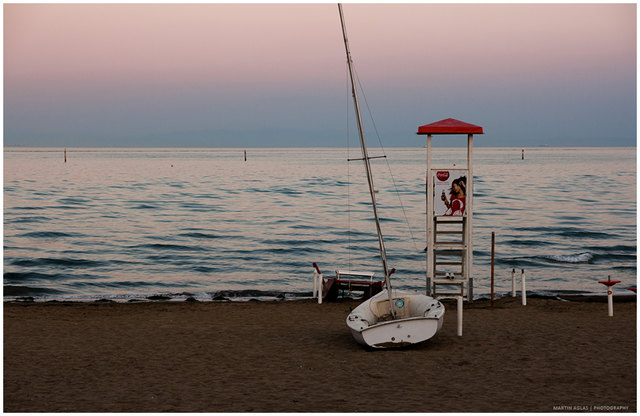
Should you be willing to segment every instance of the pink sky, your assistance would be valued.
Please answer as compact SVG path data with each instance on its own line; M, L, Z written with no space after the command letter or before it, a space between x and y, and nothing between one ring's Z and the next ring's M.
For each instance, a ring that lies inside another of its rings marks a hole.
M338 91L337 107L344 103L345 59L336 4L295 5L225 4L172 5L168 4L4 4L4 76L7 141L28 139L27 112L46 113L48 96L70 108L66 113L51 117L37 132L42 136L49 129L58 129L57 137L64 137L65 117L72 117L77 106L79 113L96 120L94 131L109 124L99 119L100 97L107 97L113 105L126 105L128 112L139 112L139 120L151 123L154 118L183 107L191 110L184 114L185 124L201 123L206 130L224 125L225 130L232 129L228 113L219 123L193 111L206 101L214 108L226 106L221 100L228 100L246 117L264 106L275 107L282 101L281 115L272 107L267 114L285 124L293 109L306 105L318 114L318 100L325 106L332 102L331 91ZM474 123L495 122L519 100L558 101L558 88L567 90L559 110L571 103L588 104L582 112L571 117L590 119L600 113L595 102L584 103L585 97L605 99L608 109L619 99L619 110L629 106L628 90L635 91L636 53L636 4L457 4L345 4L345 13L352 50L360 77L376 99L385 99L380 108L395 108L411 124L421 110L428 123L440 116L434 109L434 99L442 103L442 112L459 109ZM165 109L141 108L145 102L170 98L181 100L183 105ZM635 116L627 116L625 128L635 134ZM474 111L468 103L488 103L492 108ZM96 105L96 114L87 113L86 104ZM113 133L135 136L136 132L120 130ZM501 132L507 138L515 124ZM254 102L243 108L239 101ZM175 130L186 129L176 121ZM311 118L302 112L297 118ZM325 114L328 123L335 116ZM527 114L513 115L525 119Z

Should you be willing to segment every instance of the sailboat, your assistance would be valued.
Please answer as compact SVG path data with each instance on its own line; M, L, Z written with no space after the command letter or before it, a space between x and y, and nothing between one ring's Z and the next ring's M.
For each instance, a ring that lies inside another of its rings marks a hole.
M423 342L434 336L442 326L445 309L442 303L431 297L417 292L403 291L392 289L390 278L396 269L388 270L386 252L377 209L374 184L363 129L350 50L347 37L342 5L338 4L352 89L352 93L357 119L362 155L366 173L377 231L380 254L385 280L385 289L356 307L347 317L346 323L355 339L358 343L374 348L380 348L401 347Z

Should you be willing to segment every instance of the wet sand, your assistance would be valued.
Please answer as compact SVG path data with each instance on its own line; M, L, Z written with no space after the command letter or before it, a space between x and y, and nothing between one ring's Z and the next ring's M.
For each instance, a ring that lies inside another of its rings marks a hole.
M4 303L4 412L473 412L636 411L636 301L615 303L614 317L607 317L607 303L530 299L524 308L518 299L502 298L491 308L488 300L465 304L463 337L456 336L455 303L448 303L443 329L432 339L415 347L399 350L367 350L354 341L345 324L345 317L358 301L317 304L311 301L225 303L155 302L118 304Z

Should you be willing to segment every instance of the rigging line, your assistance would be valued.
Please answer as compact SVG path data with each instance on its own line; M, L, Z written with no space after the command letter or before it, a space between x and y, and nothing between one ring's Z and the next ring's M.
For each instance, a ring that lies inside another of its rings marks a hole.
M416 251L416 252L420 251L417 246L416 239L411 229L406 212L404 205L400 196L398 188L387 157L386 156L386 151L382 143L381 138L374 119L365 94L364 89L361 82L356 69L354 68L355 75L366 107L379 143L387 165L398 200L401 207L407 228L411 237L412 242ZM426 259L425 261L425 270L426 268Z
M347 210L347 217L348 228L347 232L348 244L347 250L348 264L348 269L352 271L351 258L351 254L352 248L351 243L351 214L350 191L350 163L347 161ZM350 158L350 125L349 121L350 105L350 94L348 70L348 63L345 63L345 71L346 99L346 122L347 160Z

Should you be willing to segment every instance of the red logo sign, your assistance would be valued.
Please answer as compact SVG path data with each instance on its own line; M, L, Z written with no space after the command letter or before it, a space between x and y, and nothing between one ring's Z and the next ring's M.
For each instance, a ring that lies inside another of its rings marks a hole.
M437 179L441 181L446 181L449 177L449 172L447 171L438 171L436 174Z

